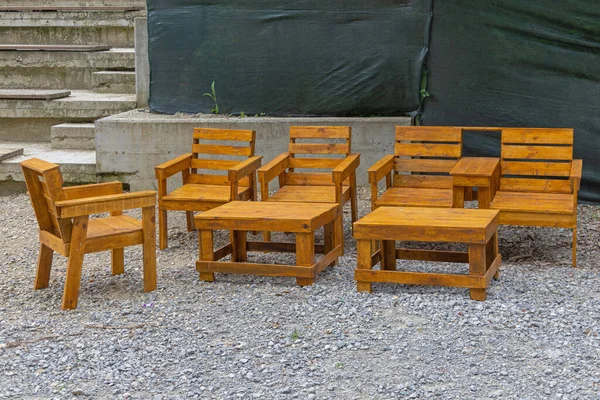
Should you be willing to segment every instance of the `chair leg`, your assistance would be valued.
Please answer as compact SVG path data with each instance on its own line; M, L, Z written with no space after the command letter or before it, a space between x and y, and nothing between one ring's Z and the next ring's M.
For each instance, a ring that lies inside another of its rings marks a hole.
M116 275L123 274L124 272L124 248L118 248L120 249L115 249L111 250L112 268L112 275Z
M188 232L194 231L195 229L194 212L192 211L186 211L186 215L187 227Z
M69 256L67 267L65 284L62 305L62 309L75 309L77 305L81 279L82 266L84 257L85 245L89 216L74 217Z
M573 232L572 237L572 267L574 267L574 269L577 265L577 259L576 255L577 251L576 252L577 246L577 229L576 227L571 231Z
M167 227L167 210L159 209L159 246L160 250L165 250L168 246Z
M357 193L356 180L356 176L357 175L353 174L351 180L350 190L351 200L351 212L352 222L356 222L358 219L358 214Z
M54 251L45 245L41 244L38 258L37 271L34 286L35 291L36 290L49 287L49 281L50 277L51 267L53 256Z
M149 292L155 290L157 286L156 257L156 236L155 213L155 207L153 206L142 208L143 248L143 271L144 291Z

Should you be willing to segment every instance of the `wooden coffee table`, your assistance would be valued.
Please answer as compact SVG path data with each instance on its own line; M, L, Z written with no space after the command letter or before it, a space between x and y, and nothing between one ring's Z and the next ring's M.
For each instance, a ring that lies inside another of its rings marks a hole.
M487 287L493 277L498 278L501 257L498 253L498 241L497 230L500 214L494 210L381 207L354 223L354 236L357 241L358 263L355 275L359 291L371 292L373 282L386 282L409 284L461 287L470 288L470 297L475 300L485 300ZM469 275L435 273L409 272L396 270L396 259L469 263ZM438 251L434 250L396 249L394 241L402 241L468 243L468 252ZM381 248L375 251L373 246L376 241L381 242ZM379 270L371 269L380 261L381 265Z
M234 201L195 216L196 226L199 230L199 249L200 257L195 266L200 275L202 281L214 281L214 272L229 273L295 277L299 286L312 285L317 274L325 268L336 263L338 257L343 254L342 208L335 204L294 203ZM247 251L280 252L296 252L296 265L263 264L247 262ZM289 243L265 241L247 241L247 231L276 232L286 232L295 233L296 243ZM231 242L214 252L213 237L213 230L231 230ZM315 231L324 226L324 244L314 244ZM230 254L232 261L218 261ZM320 260L315 262L315 254L324 254Z

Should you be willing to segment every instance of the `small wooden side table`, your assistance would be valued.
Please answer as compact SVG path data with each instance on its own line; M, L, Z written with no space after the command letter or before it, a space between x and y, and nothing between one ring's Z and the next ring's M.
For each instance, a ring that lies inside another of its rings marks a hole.
M476 157L464 157L458 161L450 173L453 178L453 184L455 207L464 208L464 194L465 188L478 187L478 208L483 209L489 209L494 190L500 177L500 158Z
M234 201L195 216L196 227L199 231L199 259L196 264L196 268L202 281L214 281L214 272L229 273L295 277L298 286L312 285L317 274L328 266L334 265L343 252L342 209L338 204L318 203L258 202ZM280 252L291 252L296 254L296 265L264 264L247 262L247 251ZM295 233L296 243L288 243L264 241L247 241L247 231L276 232L288 232ZM213 243L213 230L229 230L231 234L231 243L215 251ZM314 244L315 231L324 226L324 244ZM218 261L230 254L232 261ZM324 255L321 259L315 261L315 253Z
M475 300L486 300L486 289L492 278L498 278L501 257L498 253L498 242L497 229L499 221L499 214L498 210L421 208L411 207L380 207L354 223L354 236L357 240L358 262L355 274L358 291L372 292L372 282L387 282L407 284L446 286L470 288L470 297ZM410 272L396 270L396 259L469 263L469 275L439 273ZM468 252L462 252L395 248L395 241L441 242L452 243L468 243ZM380 249L374 250L373 243L381 241ZM373 266L380 262L380 270L373 270Z

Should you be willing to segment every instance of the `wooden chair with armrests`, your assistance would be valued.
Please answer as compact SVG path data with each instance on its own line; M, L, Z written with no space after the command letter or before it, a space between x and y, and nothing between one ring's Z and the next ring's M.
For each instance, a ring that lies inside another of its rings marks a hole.
M260 184L262 201L332 203L338 203L342 206L349 201L351 205L351 216L354 223L358 218L356 175L356 170L360 162L360 153L351 154L351 127L345 126L291 126L290 131L290 139L287 153L283 153L262 167L258 169L258 177ZM269 183L276 178L279 182L279 189L273 194L269 196ZM270 240L270 233L265 232L265 240ZM311 170L319 172L307 172Z
M186 211L187 225L188 232L195 228L194 211L203 212L234 200L256 200L256 170L261 164L262 157L254 156L256 135L254 130L242 130L195 128L193 137L192 152L181 156L155 167L155 171L158 182L159 214L159 246L161 250L168 247L167 228L167 210L179 210ZM167 179L181 172L183 185L167 194ZM227 142L244 142L243 146L230 144Z
M371 197L372 209L382 206L421 207L433 207L450 208L455 206L453 195L453 180L449 173L462 155L462 127L398 126L396 129L394 154L386 156L368 169L369 179L371 187ZM380 196L378 184L385 177L386 191Z
M120 182L105 183L70 187L63 187L63 180L59 166L42 160L33 158L20 163L40 230L39 237L41 243L34 289L48 288L53 254L56 252L68 258L62 309L73 309L77 307L84 254L112 250L112 275L124 273L124 247L143 244L143 260L144 292L153 291L156 287L156 242L155 215L156 193L152 191L124 193ZM142 221L121 214L122 210L142 208ZM110 213L110 217L104 218L90 219L91 214Z
M500 178L493 193L490 208L500 210L500 224L512 225L569 228L573 230L572 249L572 266L576 267L577 215L578 193L582 172L582 160L573 159L573 146L574 136L573 129L551 128L502 128Z

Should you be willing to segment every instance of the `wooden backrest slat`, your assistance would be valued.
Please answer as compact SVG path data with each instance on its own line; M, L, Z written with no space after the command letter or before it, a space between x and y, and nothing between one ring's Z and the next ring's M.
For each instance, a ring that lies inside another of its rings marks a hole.
M191 168L194 169L219 170L220 171L224 170L228 170L236 166L241 161L233 160L222 160L204 159L200 159L192 158L191 163Z
M448 158L457 158L461 157L462 147L460 144L444 144L422 143L402 143L396 142L394 151L396 156L425 157Z
M573 150L572 146L555 146L533 145L518 145L502 144L501 155L503 160L511 159L516 160L530 159L531 160L572 160L573 154L572 156Z
M288 152L291 154L341 154L346 155L350 153L350 146L345 143L301 143L303 144L295 143L290 143Z
M286 175L286 185L301 185L324 186L330 186L334 185L331 173L307 173L303 172L299 173L293 172L287 172Z
M351 135L351 128L347 126L290 126L290 138L294 139L299 138L305 139L309 138L316 139L314 138L323 139L329 138L334 139L350 139Z
M224 155L241 156L245 156L249 157L253 155L253 151L250 147L234 146L217 145L207 144L192 144L192 152L198 154Z
M289 168L295 168L318 169L332 169L336 167L343 159L337 158L336 159L330 158L307 158L295 157L289 159Z
M566 179L546 179L524 178L502 178L500 181L500 190L505 191L528 192L538 192L543 193L547 192L558 193L572 193L572 190L570 181Z
M393 185L396 187L419 188L451 189L453 186L453 181L451 176L418 175L396 174L393 180Z
M408 159L396 158L394 168L396 172L409 172L414 173L418 172L425 173L449 173L458 161L453 159Z
M462 128L458 127L419 126L396 126L396 141L401 141L444 142L451 142L460 143L462 140Z
M502 175L516 175L539 176L566 177L570 176L571 162L538 162L516 161L501 161L501 167Z
M255 131L251 130L237 130L225 129L203 128L194 128L194 139L213 140L237 141L250 142L255 142Z
M502 132L501 161L501 172L500 189L506 191L572 193L572 188L569 180L571 165L573 157L573 129L557 128L504 128ZM542 180L538 177L548 177Z
M224 186L229 185L228 177L227 175L207 174L198 174L194 173L189 175L188 179L188 183L195 184L215 185ZM249 181L248 177L243 177L239 182L240 186L249 186Z
M573 129L553 128L502 128L502 143L511 144L555 144L572 145L574 133Z

